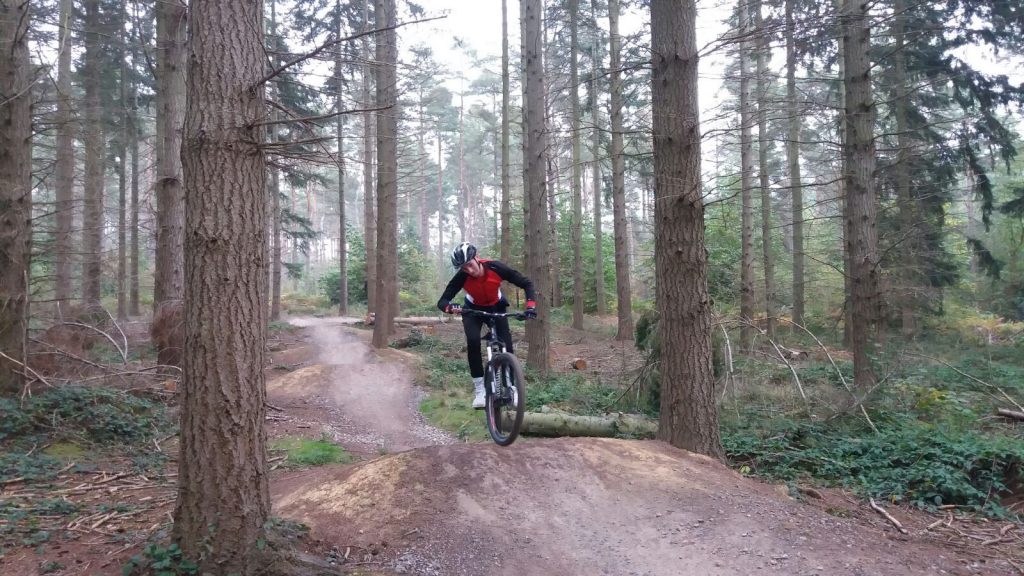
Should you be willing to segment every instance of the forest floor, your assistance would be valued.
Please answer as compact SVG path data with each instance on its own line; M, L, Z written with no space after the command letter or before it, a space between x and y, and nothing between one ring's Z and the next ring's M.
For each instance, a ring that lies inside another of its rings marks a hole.
M637 575L720 574L1019 574L1019 569L992 552L990 543L963 538L949 545L927 528L945 517L885 504L909 533L902 534L859 499L837 490L815 489L815 497L795 501L785 488L742 476L720 463L655 441L573 438L551 439L522 438L506 449L487 441L466 442L429 424L419 409L428 392L415 385L422 357L402 350L374 351L369 345L370 333L338 319L292 319L292 328L276 330L269 344L267 429L271 444L273 516L302 522L312 529L304 544L307 554L354 573L383 575L580 574ZM15 547L9 537L0 553L0 574L117 574L148 543L166 541L174 506L176 437L156 439L156 453L165 456L166 465L146 468L134 457L116 456L59 472L43 483L5 481L0 487L0 504L34 502L35 526ZM590 371L621 379L622 367L637 363L626 347L600 332L562 332L552 350L554 365L563 366L576 355L591 359ZM296 439L321 440L341 445L354 462L292 468L292 453L276 448ZM449 323L433 328L456 340L462 327ZM25 525L23 518L0 533L17 536ZM161 547L148 554L153 559L173 556ZM74 507L71 518L60 502Z
M795 501L781 487L746 478L718 462L653 441L572 438L552 439L522 438L506 449L487 441L464 443L426 424L416 408L424 392L412 385L420 357L396 349L373 354L367 331L344 327L336 321L301 319L303 346L282 351L275 360L298 368L269 382L270 401L282 409L280 421L271 423L271 435L326 434L365 459L358 463L284 472L272 481L275 514L308 524L317 539L344 555L388 573L436 575L539 574L677 575L682 574L1013 574L1015 569L1005 561L985 563L937 543L925 530L937 517L912 510L890 509L910 533L903 536L862 502L837 491L816 491L822 498L810 504ZM558 339L556 366L580 354L617 369L628 361L610 338L576 333ZM458 324L439 326L438 331L462 332Z

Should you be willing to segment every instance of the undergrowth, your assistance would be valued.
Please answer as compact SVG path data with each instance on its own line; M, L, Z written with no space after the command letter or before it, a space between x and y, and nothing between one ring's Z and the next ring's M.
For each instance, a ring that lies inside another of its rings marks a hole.
M765 420L748 413L738 417L725 417L722 423L723 441L729 460L743 472L757 475L773 481L812 481L827 485L845 487L863 496L878 497L926 508L955 504L992 515L1009 514L1000 504L1000 497L1010 490L1024 458L1024 444L1012 438L969 431L948 429L897 414L874 414L877 434L862 420L849 419L817 422L783 419Z
M1003 508L1002 502L1020 488L1024 458L1024 429L991 416L996 408L1013 407L1009 398L1024 397L1024 368L1008 346L950 348L944 343L924 341L879 358L879 373L885 379L863 403L878 430L873 430L862 416L835 411L850 401L836 370L826 362L802 362L796 367L811 402L794 402L791 383L784 378L788 368L763 361L744 364L746 387L721 410L723 443L730 461L744 472L778 482L806 481L849 489L858 494L931 509L944 505L956 505L989 515L1012 516L1021 511ZM848 384L853 385L849 362L838 362Z
M23 402L16 398L0 398L0 484L32 483L42 490L62 472L83 472L96 469L98 460L109 457L129 457L133 467L142 473L163 469L167 456L151 450L150 442L159 435L167 434L172 425L162 404L117 390L102 387L64 386L41 391ZM63 499L40 499L25 501L0 502L0 558L4 549L20 546L40 547L51 539L50 526L54 517L71 517L83 512L78 505Z
M65 386L46 390L27 399L23 405L15 398L0 398L0 441L44 435L51 439L65 439L97 444L134 443L148 440L157 428L164 428L168 423L161 404L109 388L95 387Z

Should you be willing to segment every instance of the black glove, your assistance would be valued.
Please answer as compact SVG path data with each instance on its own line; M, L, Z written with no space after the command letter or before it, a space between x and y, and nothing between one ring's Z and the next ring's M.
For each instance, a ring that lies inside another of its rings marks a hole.
M449 303L445 308L445 312L449 314L461 314L462 307L456 303Z
M524 317L528 319L533 319L537 318L537 314L534 301L528 301L524 313Z

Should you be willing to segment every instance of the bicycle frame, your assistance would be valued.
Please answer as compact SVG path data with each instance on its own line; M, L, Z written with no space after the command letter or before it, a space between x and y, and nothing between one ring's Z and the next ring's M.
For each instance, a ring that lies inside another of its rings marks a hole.
M514 318L520 320L526 320L525 314L521 312L503 313L494 313L471 309L462 309L462 314L470 313L484 317L488 332L486 336L487 344L487 356L485 366L490 370L490 364L495 354L507 352L505 344L497 334L494 324L494 318ZM487 393L492 393L489 389Z
M505 343L496 331L496 318L513 317L522 320L528 319L525 313L493 313L470 309L462 312L481 316L488 329L487 338L487 361L485 369L486 419L487 428L495 442L501 446L507 446L513 442L518 435L523 417L525 401L524 381L520 364L512 353L507 352Z

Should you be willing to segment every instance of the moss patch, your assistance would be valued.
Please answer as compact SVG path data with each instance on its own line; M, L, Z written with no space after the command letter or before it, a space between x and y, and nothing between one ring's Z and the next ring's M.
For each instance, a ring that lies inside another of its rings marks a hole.
M59 459L72 460L81 458L87 453L80 445L70 442L55 442L42 451L47 455Z
M303 438L287 437L273 441L270 447L271 451L282 451L287 453L287 458L284 465L296 467L301 466L315 466L336 463L350 463L356 459L341 447L323 438L316 440Z

